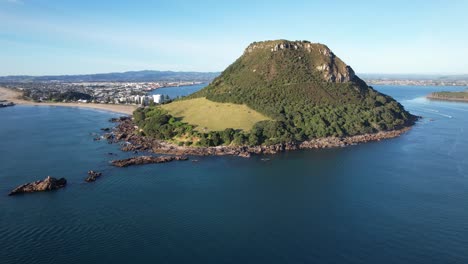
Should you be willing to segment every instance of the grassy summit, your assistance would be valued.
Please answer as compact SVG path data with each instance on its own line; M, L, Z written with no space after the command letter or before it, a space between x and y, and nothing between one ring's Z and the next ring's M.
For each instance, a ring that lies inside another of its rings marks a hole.
M200 121L193 121L192 114L197 115L203 112L202 108L207 106L194 104L195 100L202 98L208 104L215 102L243 105L269 118L268 120L257 120L250 133L237 131L226 140L210 140L222 136L213 131L208 134L201 133L199 128L176 133L193 133L196 129L197 137L206 138L208 145L231 144L246 144L253 145L305 140L314 138L330 136L347 136L402 128L414 123L415 118L392 98L376 91L355 75L354 71L324 45L301 41L274 40L276 41L255 42L248 46L241 57L232 64L208 86L184 100L164 106L166 116L177 117L178 122L187 122L193 125L200 125ZM224 124L229 124L229 118L221 118L223 111L209 111L205 120L224 120ZM182 115L177 104L196 106L184 111ZM202 126L210 127L213 121L209 121ZM239 118L251 118L247 115L238 115ZM148 115L144 114L140 118L147 119ZM153 127L144 131L155 131ZM207 145L196 141L200 145ZM166 125L160 122L159 126ZM226 127L216 126L220 129Z

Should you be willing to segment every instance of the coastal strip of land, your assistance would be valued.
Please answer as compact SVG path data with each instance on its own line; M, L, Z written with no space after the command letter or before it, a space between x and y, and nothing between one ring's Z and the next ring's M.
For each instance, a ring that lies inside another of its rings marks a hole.
M425 97L431 100L451 101L454 102L468 102L468 92L436 92L428 95Z
M395 130L344 137L330 137L318 138L307 141L283 143L271 145L266 145L250 146L246 145L242 146L225 146L205 147L181 146L165 141L143 136L139 134L135 124L128 116L115 121L119 123L112 133L112 137L108 140L115 143L120 142L124 143L121 149L123 151L145 151L154 153L181 156L223 156L227 155L245 157L250 157L251 155L272 154L288 151L303 149L318 149L342 147L363 143L388 139L395 138L409 131L412 127L406 127Z
M63 103L41 102L35 102L21 99L21 93L17 91L11 89L0 87L0 100L4 100L15 103L15 104L20 105L46 106L55 106L74 107L95 109L99 110L103 110L127 115L131 115L138 106L132 105L127 105L107 104L85 103Z

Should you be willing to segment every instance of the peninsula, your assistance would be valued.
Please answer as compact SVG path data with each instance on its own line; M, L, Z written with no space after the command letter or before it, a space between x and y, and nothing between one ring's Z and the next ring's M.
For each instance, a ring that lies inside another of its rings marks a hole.
M402 105L389 96L380 93L369 86L355 74L353 70L340 59L325 45L303 41L275 40L251 43L245 50L242 56L233 63L207 86L189 97L159 106L140 108L134 112L133 119L122 122L117 131L120 138L134 144L123 147L127 150L138 149L150 149L155 152L168 153L177 149L176 154L212 154L216 155L220 153L247 156L251 153L274 153L288 149L334 147L398 136L414 124L417 118L405 110Z
M434 92L428 95L427 98L431 100L453 101L458 102L468 102L468 90L464 90L466 91L456 92L450 92L444 91L438 92Z

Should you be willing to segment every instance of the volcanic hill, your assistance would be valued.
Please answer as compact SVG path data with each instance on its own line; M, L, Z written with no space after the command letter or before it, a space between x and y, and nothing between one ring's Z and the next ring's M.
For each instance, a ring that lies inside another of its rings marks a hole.
M206 146L240 144L255 145L307 140L317 138L332 136L342 137L400 129L414 124L416 117L410 114L394 99L375 90L358 77L351 68L338 57L325 45L303 41L276 40L251 43L245 50L242 56L227 68L206 87L186 98L158 107L135 112L136 121L146 134L162 139L174 139L179 142Z

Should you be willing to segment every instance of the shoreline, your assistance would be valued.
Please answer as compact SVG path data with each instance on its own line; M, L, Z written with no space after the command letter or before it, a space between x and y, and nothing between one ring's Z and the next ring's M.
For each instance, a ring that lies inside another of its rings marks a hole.
M104 104L88 103L51 103L49 102L41 103L25 100L20 98L21 94L18 92L8 88L0 87L0 100L5 100L13 103L17 105L43 106L55 106L72 107L85 108L97 110L101 110L128 115L132 115L133 111L138 108L136 107L138 106L128 105Z
M122 151L131 151L135 152L146 151L158 154L163 154L183 156L231 156L250 157L251 155L274 154L288 151L306 149L319 149L343 147L387 139L395 138L409 131L413 126L404 127L398 130L387 131L344 137L329 137L313 139L308 141L283 143L266 146L262 145L258 146L226 146L204 147L180 146L164 141L143 136L137 135L135 125L130 118L121 118L113 133L112 139L110 141L116 143L121 142L125 142L121 148Z

